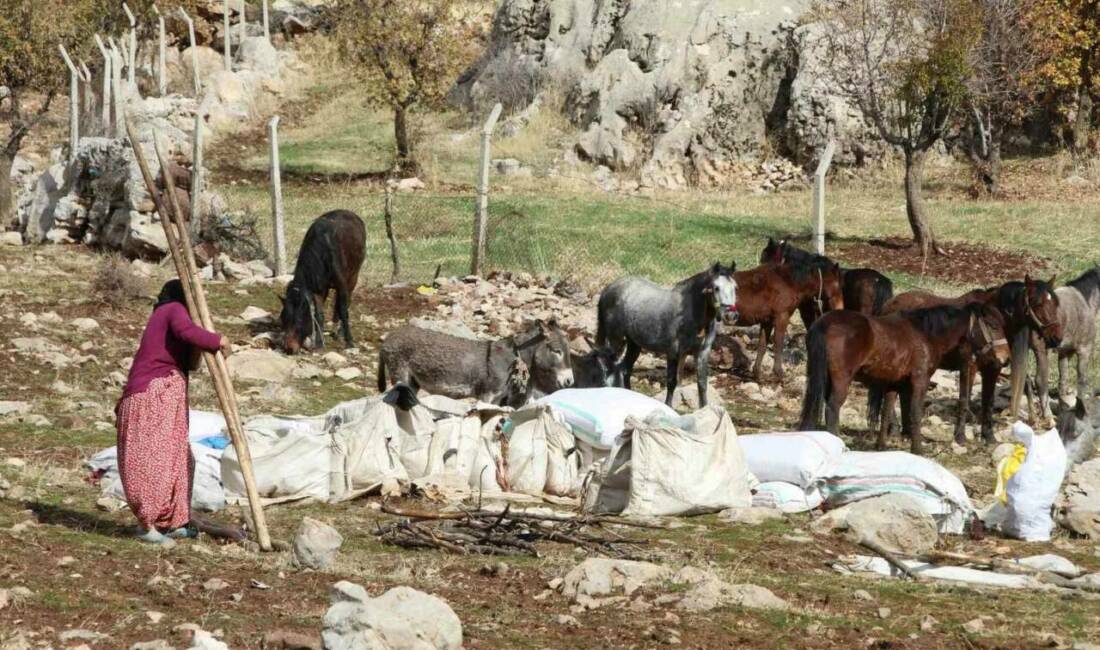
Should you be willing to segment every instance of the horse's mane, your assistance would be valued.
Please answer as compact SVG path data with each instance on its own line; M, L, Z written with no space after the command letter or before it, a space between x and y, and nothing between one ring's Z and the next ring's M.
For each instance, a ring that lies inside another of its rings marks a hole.
M1022 294L1026 294L1026 284L1021 281L1009 281L997 289L996 305L1006 314L1012 312L1015 308L1016 302ZM1040 293L1051 293L1053 296L1053 288L1049 282L1040 280L1032 280Z
M1100 291L1100 265L1087 271L1076 279L1068 283L1068 286L1078 290L1087 302L1091 303L1093 299Z
M819 271L824 273L833 269L835 262L827 257L793 247L788 245L786 249L786 266L790 269L795 280L799 282L806 281L811 275L815 275Z
M977 304L966 307L946 306L938 306L902 312L902 315L920 331L932 338L942 336L958 324L960 320L967 319L973 314L977 313L980 308Z

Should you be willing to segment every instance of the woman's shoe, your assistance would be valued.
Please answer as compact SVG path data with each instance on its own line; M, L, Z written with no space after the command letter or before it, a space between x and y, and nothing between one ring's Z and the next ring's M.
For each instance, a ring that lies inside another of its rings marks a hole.
M182 527L172 530L164 534L166 538L177 539L193 539L198 537L199 531L193 525L187 525Z
M155 529L147 530L139 530L137 536L140 541L156 545L167 546L174 545L174 542L169 538Z

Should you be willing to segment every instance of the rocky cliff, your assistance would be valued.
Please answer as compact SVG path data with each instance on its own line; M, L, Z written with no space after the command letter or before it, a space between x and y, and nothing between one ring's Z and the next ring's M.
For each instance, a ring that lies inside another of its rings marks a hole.
M719 185L728 183L748 163L777 153L805 166L813 163L830 137L838 139L837 162L858 163L876 146L860 116L821 81L820 56L813 25L799 25L810 4L808 0L694 0L632 2L628 0L503 0L494 19L491 45L485 55L461 80L455 98L469 108L480 111L499 99L518 111L552 93L563 98L562 108L581 133L574 148L579 156L615 170L638 171L643 185L677 187L692 183Z

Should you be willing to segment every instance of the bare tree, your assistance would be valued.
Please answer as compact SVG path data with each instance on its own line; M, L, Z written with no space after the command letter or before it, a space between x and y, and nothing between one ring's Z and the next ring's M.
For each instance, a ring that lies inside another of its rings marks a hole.
M884 141L900 149L904 155L906 205L909 224L923 257L933 252L944 253L936 244L923 199L922 189L925 158L929 150L946 134L952 116L964 103L970 53L978 34L972 3L967 0L818 0L814 15L820 19L828 73L840 93L859 110Z
M1007 129L1025 117L1034 95L1032 87L1044 58L1034 39L1029 36L1029 15L1035 3L1031 0L977 0L976 5L981 11L981 37L970 53L970 75L967 81L969 115L967 122L966 150L979 178L988 194L995 194L1000 173L1003 140Z

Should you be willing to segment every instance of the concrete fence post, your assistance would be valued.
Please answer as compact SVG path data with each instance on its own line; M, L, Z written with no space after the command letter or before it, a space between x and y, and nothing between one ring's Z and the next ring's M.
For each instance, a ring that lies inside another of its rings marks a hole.
M502 106L499 102L494 107L484 125L481 135L481 141L479 173L471 266L471 275L481 275L485 262L488 213L488 192L491 150L491 137L502 110Z
M200 202L204 188L205 181L203 171L203 130L204 116L201 110L197 110L195 115L194 128L192 136L192 146L191 203L191 232L193 239L198 233L201 215L200 210Z
M271 41L269 15L269 5L268 0L262 0L262 16L264 32L264 38L269 42Z
M270 174L272 209L274 233L274 250L275 272L277 276L287 275L285 233L279 152L278 135L279 116L275 115L269 122L270 158Z
M111 50L112 62L112 70L111 81L113 104L114 127L113 134L117 139L125 136L126 128L124 117L124 99L121 74L124 63L121 50L113 37L109 37L108 42Z
M201 99L201 83L198 62L198 58L196 45L194 22L181 6L179 12L187 24L192 64L195 99Z
M80 137L79 131L80 113L80 71L73 62L63 44L58 43L58 47L62 57L70 73L70 95L69 154L70 162L75 159Z
M815 252L820 255L825 255L825 234L826 230L825 217L825 181L835 150L835 140L830 140L823 153L814 175L812 214L813 233Z
M224 66L226 71L232 71L231 39L230 30L230 0L223 0L223 9L224 13L223 20L223 36L224 58Z
M103 74L102 105L101 109L102 115L103 129L105 135L111 132L111 113L112 109L111 86L113 59L109 50L104 44L99 34L95 34L94 39L100 51L103 58Z
M127 55L127 83L130 88L136 88L135 77L136 64L137 42L136 30L137 24L136 18L128 6L127 3L123 2L123 8L130 25L129 40L129 47Z
M154 4L152 8L158 20L158 39L157 80L158 92L159 96L163 97L167 95L166 53L166 28L164 16L160 12L158 7Z

